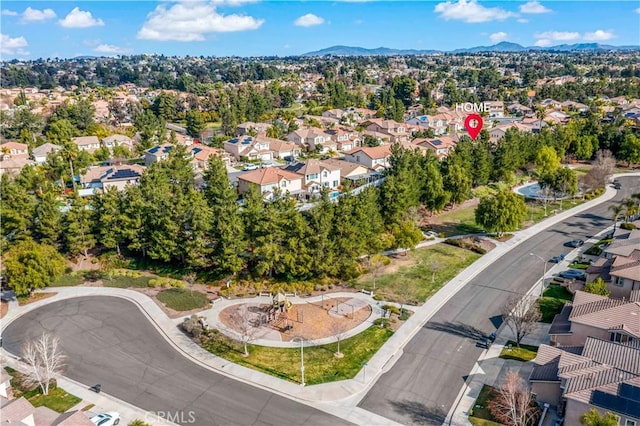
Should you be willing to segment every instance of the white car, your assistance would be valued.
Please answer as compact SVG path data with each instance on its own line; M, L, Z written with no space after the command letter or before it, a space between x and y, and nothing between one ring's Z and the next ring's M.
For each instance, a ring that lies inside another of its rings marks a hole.
M246 164L243 168L242 170L245 171L251 171L259 169L257 168L259 167L255 164Z
M90 418L90 420L94 425L99 426L111 426L118 425L120 421L120 414L116 412L107 412L105 413L98 414Z

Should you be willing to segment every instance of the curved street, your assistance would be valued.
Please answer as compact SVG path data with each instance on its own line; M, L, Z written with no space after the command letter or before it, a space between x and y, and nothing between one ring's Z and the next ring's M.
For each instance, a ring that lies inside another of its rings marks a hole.
M500 308L513 293L525 294L542 275L543 263L529 252L547 259L570 250L562 245L572 239L586 239L612 224L609 206L640 190L640 177L619 177L622 187L613 199L589 209L557 224L521 243L480 273L442 307L412 339L403 349L403 354L392 368L381 377L360 402L360 407L403 424L417 424L440 425L444 422L474 364L484 349L475 346L479 336L490 334L500 326Z
M60 337L64 352L69 355L65 376L90 386L100 382L103 391L151 412L183 413L176 418L184 420L184 424L204 425L330 425L349 424L341 419L289 399L213 372L187 359L164 339L134 303L117 297L98 296L70 299L49 304L27 313L9 325L3 332L3 348L18 355L23 342L35 338L44 331L53 332ZM190 423L192 417L196 422Z

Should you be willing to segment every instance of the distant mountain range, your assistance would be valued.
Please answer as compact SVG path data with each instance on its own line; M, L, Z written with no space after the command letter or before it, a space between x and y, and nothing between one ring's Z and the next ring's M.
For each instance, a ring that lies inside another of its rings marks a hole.
M523 52L532 51L569 52L602 51L640 50L640 46L619 46L605 45L597 43L586 43L567 45L568 44L546 47L525 47L517 43L505 42L501 42L491 46L479 46L470 48L447 51L433 50L397 49L382 47L370 49L360 47L340 46L334 46L320 50L303 54L300 56L323 56L327 55L338 56L382 56L405 55L425 55L443 53L467 53L490 52Z

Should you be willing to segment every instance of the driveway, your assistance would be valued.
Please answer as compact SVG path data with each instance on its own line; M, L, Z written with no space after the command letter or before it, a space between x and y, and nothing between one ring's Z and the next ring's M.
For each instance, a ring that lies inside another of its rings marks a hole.
M28 313L13 322L3 331L3 346L9 352L19 354L22 343L48 331L60 337L63 349L69 358L66 376L89 386L100 383L103 391L151 412L170 412L173 419L182 419L183 424L208 426L213 425L332 425L349 424L341 419L275 394L215 373L188 360L170 346L133 303L120 298L99 296L69 299L49 304Z
M610 205L640 190L640 178L636 177L618 178L624 185L614 199L578 214L521 243L479 274L445 304L405 347L402 355L393 367L379 379L359 404L360 407L403 424L418 424L441 425L445 419L468 375L483 349L476 346L478 337L495 331L500 325L500 308L512 294L525 294L542 275L544 265L538 258L528 254L533 253L547 260L565 250L563 244L572 239L586 239L612 224Z

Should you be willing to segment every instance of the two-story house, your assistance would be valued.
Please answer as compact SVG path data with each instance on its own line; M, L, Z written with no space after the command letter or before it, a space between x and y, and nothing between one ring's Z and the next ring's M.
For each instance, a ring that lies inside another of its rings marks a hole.
M391 154L391 145L388 144L375 147L359 147L345 153L344 160L362 165L373 170L378 171L388 168L390 166L389 161Z
M287 140L292 142L301 147L311 151L316 150L316 146L321 146L331 140L331 136L322 129L315 127L308 127L306 128L302 128L290 133L287 137Z
M330 129L325 132L330 135L331 139L336 145L336 150L340 152L348 151L353 149L361 145L361 140L359 135L356 131L343 127L338 127L340 128Z
M215 156L221 159L226 166L231 166L231 158L230 154L223 150L211 147L201 144L195 144L190 147L189 151L192 157L192 165L195 172L206 171L210 157Z
M63 148L58 145L50 143L46 143L37 147L32 150L32 157L36 164L42 164L46 162L47 158L50 153L59 151Z
M484 106L489 109L484 112L488 113L489 118L504 118L504 101L487 101L489 102L484 102Z
M6 142L0 145L0 159L7 159L11 158L15 159L20 158L29 158L29 154L28 145L26 144L10 141L11 142Z
M272 161L274 157L274 154L270 147L270 143L269 139L262 137L245 136L235 137L224 142L224 150L233 156L237 160L244 159L266 161Z
M78 149L82 151L85 151L91 154L95 152L95 151L101 147L100 142L97 136L84 136L80 137L76 137L72 139L72 142L77 145Z
M632 230L626 230L619 228L615 231L614 239L609 245L604 247L601 256L586 269L588 283L600 277L607 283L607 287L610 292L612 297L622 298L624 297L628 298L633 290L640 290L640 230L636 229Z
M628 426L637 426L640 422L640 346L636 344L622 343L588 336L582 346L564 348L541 345L533 362L534 366L529 378L537 403L546 403L556 408L559 417L563 418L566 425L581 425L580 416L594 408L602 414L609 412L618 417L618 424Z
M320 192L324 188L334 190L338 189L341 183L340 168L330 163L325 162L321 160L310 159L305 162L298 162L287 165L284 170L301 175L303 179L303 189L308 193L312 194Z
M436 138L418 138L413 140L413 144L422 147L424 147L434 152L439 159L443 159L447 157L453 151L457 145L453 138L446 136L440 136Z
M138 185L146 167L139 165L132 164L130 165L122 165L102 166L92 167L88 169L86 173L80 176L80 183L84 189L98 189L107 190L112 187L116 188L119 191L123 190L129 185Z
M406 142L409 140L410 135L405 124L403 123L399 123L393 120L375 119L370 119L364 123L366 130L377 132L388 136L391 143Z
M640 321L635 315L640 312L640 290L636 290L632 295L631 299L616 299L576 290L574 300L566 304L560 314L556 315L549 332L551 346L582 346L586 338L590 336L612 341L625 342L635 341L640 344Z
M256 187L263 196L268 200L276 191L280 191L282 194L299 195L303 189L302 179L304 178L298 174L289 171L274 167L269 167L248 172L238 176L238 191L241 195L249 191L252 187Z
M271 124L265 123L258 123L249 121L241 123L236 127L236 131L238 136L251 135L257 135L266 133L268 129L272 127Z
M115 134L110 136L106 137L102 140L103 145L111 151L117 146L123 146L129 149L129 150L133 150L134 144L132 139L125 135Z
M170 144L163 144L161 145L157 145L145 151L145 155L144 157L145 161L145 165L148 166L153 163L167 159L170 153L174 147Z

